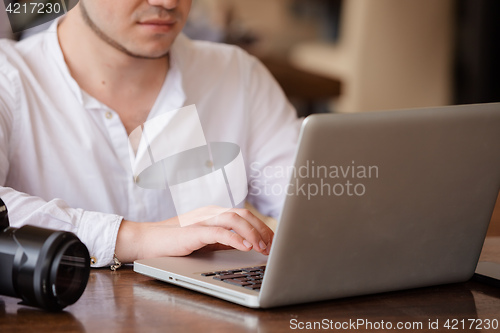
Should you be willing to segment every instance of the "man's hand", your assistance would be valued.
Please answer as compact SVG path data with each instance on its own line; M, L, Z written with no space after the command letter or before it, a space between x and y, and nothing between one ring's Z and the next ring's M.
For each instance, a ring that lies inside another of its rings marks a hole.
M124 262L132 262L137 259L167 256L183 256L203 248L221 245L231 247L243 251L249 251L253 249L268 256L274 234L272 230L262 221L246 209L235 209L227 210L220 207L210 206L198 209L178 217L159 222L146 222L142 223L123 220L118 233L115 250L117 257Z

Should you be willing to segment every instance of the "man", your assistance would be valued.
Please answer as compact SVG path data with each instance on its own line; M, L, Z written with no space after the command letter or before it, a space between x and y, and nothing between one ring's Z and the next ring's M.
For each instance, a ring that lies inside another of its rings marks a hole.
M188 40L181 32L191 5L189 0L86 0L81 0L78 5L46 32L19 43L0 41L0 186L0 197L6 202L12 225L32 224L75 232L90 250L94 267L111 264L114 255L123 262L154 256L185 255L212 244L229 246L244 251L255 250L264 254L269 254L273 233L263 222L245 209L225 210L219 207L205 207L188 215L189 226L180 226L168 191L143 189L134 184L128 152L128 134L147 120L166 112L196 103L207 141L233 142L241 147L249 177L261 189L250 192L248 200L265 214L277 216L282 202L287 177L274 177L265 172L269 166L286 166L290 164L298 134L299 121L277 85L260 63L235 47ZM276 195L260 195L268 184L281 186L282 191Z

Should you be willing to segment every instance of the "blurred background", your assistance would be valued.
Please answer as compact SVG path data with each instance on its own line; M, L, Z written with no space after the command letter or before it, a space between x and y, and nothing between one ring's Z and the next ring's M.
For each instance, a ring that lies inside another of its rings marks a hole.
M493 0L257 0L193 0L193 8L185 33L192 38L237 44L262 60L276 77L302 116L315 112L357 112L468 103L494 102L500 100L500 74L498 61L500 54L500 1Z
M184 32L191 38L238 45L257 57L267 66L297 110L298 116L306 116L312 113L334 112L345 113L458 104L500 102L500 1L496 0L245 0L193 0L192 10ZM3 7L5 3L0 1L0 36L20 39L44 29L45 24L13 36ZM500 207L494 214L494 233L500 235ZM77 0L65 0L68 9L73 7Z

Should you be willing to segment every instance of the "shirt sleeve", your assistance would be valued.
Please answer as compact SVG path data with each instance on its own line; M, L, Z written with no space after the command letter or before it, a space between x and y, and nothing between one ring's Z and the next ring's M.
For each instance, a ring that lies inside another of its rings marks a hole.
M94 260L93 267L100 267L108 265L112 262L116 241L117 234L123 217L117 215L94 212L69 207L63 200L55 199L48 202L38 197L27 194L5 186L9 171L9 156L13 146L14 133L18 130L17 125L21 118L19 105L21 81L18 73L12 66L8 66L8 59L2 52L7 45L0 41L0 196L7 206L11 226L18 227L28 224L46 228L72 232L77 235L86 246Z
M276 218L279 216L287 191L295 154L301 124L303 119L298 118L295 110L289 102L278 84L265 67L257 59L252 58L253 63L250 69L250 76L248 90L249 101L247 101L251 120L250 135L250 162L247 170L249 178L249 192L248 201L258 209L262 214Z

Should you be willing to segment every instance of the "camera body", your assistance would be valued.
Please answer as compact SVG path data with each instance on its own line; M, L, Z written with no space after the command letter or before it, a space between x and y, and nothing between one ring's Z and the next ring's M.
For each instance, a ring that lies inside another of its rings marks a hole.
M4 203L0 198L0 294L23 299L22 304L39 307L51 311L58 311L76 302L80 297L85 289L90 272L90 257L87 248L73 233L53 230L27 225L20 228L9 227L8 212Z

